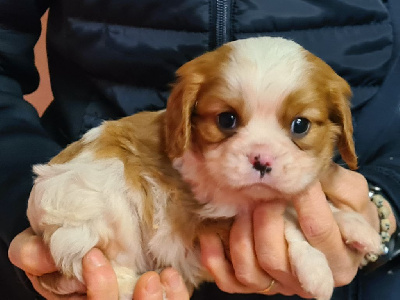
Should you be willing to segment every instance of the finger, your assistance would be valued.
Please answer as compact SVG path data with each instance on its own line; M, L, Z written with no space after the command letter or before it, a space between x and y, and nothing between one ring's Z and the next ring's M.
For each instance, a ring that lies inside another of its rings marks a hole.
M283 203L275 202L271 202L267 203L262 203L256 207L253 213L255 249L258 260L264 270L268 270L273 277L282 272L289 272L289 263L287 253L287 247L284 232L284 220L283 215L285 210L285 206Z
M365 206L369 204L370 201L354 201L360 199L365 200L368 196L368 184L365 178L361 174L344 168L336 164L332 164L329 169L320 180L322 189L329 199L336 207L341 208L345 207L350 208L354 211L361 212L365 210Z
M334 218L331 209L320 184L316 183L305 192L294 199L293 203L298 215L299 224L305 237L312 246L324 253L333 272L336 286L342 285L347 282L349 277L354 277L360 258L355 251L349 249L343 241L340 231Z
M283 290L281 284L276 279L271 289L272 278L265 282L265 286L264 289L268 289L267 291L263 290L255 290L244 285L236 279L233 269L229 261L224 256L224 251L222 243L218 236L219 235L207 233L200 236L200 242L202 263L209 271L213 277L218 287L223 291L229 293L240 293L244 294L255 293L270 295L280 293L280 294L293 295L293 292L289 291L289 289Z
M48 290L55 292L60 295L79 294L86 294L86 286L76 278L63 275L59 272L53 272L55 273L50 273L42 275L38 279L42 286Z
M51 293L51 292L44 288L43 287L38 280L37 276L31 275L33 274L26 273L26 274L28 278L31 282L34 289L42 296L46 299L57 299L57 297Z
M34 289L42 296L46 299L49 300L82 300L86 299L86 296L81 294L61 295L57 295L44 288L39 281L37 276L35 276L31 274L27 274L27 276L31 282Z
M379 232L380 228L380 225L377 208L369 199L369 190L367 181L361 174L344 168L336 164L332 164L329 169L326 175L322 177L321 183L322 189L334 206L342 210L349 210L354 211L360 214Z
M333 204L339 208L349 208L363 215L368 222L380 232L380 224L378 215L376 205L371 202L369 198L369 192L368 183L365 177L361 174L344 168L334 163L322 179L321 184L323 190ZM396 226L396 221L389 203L385 200L384 205L390 210L389 219L392 226L388 234L392 234L395 230Z
M310 298L306 296L309 294L299 294L294 291L290 288L289 287L285 287L279 282L274 279L272 279L269 284L269 285L266 289L259 291L256 292L256 294L266 295L270 295L280 294L286 296L290 296L297 295L304 298Z
M293 203L298 215L299 222L302 230L305 236L311 245L316 247L323 251L327 250L331 247L338 248L337 241L340 240L340 233L333 216L331 209L320 184L316 183L299 196L295 197Z
M223 245L220 239L217 234L205 233L200 236L201 257L202 263L208 270L214 279L218 287L223 291L229 293L248 293L255 292L240 283L236 278L232 266L225 256ZM270 285L266 282L266 286Z
M284 227L285 227L283 214L286 208L285 203L275 202L269 202L258 205L253 212L253 218L255 249L258 261L262 268L274 279L279 283L279 293L287 295L297 294L303 297L311 296L302 289L296 277L292 274L288 254L287 244L285 238ZM278 292L277 286L268 293Z
M146 273L141 276L136 284L133 297L134 300L163 300L163 288L161 283L159 274L155 272L151 271Z
M8 255L11 262L18 267L26 272L36 276L40 276L47 273L51 273L57 271L57 270L48 248L43 242L41 238L35 234L31 228L28 228L16 236L12 241L9 248Z
M163 270L160 275L161 279L161 282L164 288L166 296L166 299L171 300L188 300L190 296L189 297L189 292L186 287L179 273L175 270L171 268L166 268L168 269Z
M254 247L254 238L251 212L243 212L237 216L232 226L230 233L230 247L231 259L235 274L237 280L242 283L242 284L255 290L262 290L266 288L267 283L271 281L271 277L263 270L261 268L257 260Z
M106 300L118 299L118 285L115 273L110 263L99 249L94 248L85 255L82 261L83 275L84 280L86 284L87 290L87 299Z

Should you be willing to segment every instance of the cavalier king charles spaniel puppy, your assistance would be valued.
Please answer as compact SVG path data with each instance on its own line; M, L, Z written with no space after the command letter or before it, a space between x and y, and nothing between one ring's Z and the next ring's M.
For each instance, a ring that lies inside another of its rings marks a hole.
M111 262L118 278L120 299L131 299L135 284L140 275L149 270L159 271L167 267L178 269L190 291L210 277L201 263L198 236L203 230L227 230L235 216L261 202L279 198L286 199L305 190L329 169L336 149L351 169L356 169L357 163L352 136L353 131L349 102L351 91L349 85L324 62L294 42L280 38L262 37L230 42L183 65L177 72L177 80L173 87L166 110L140 113L115 121L108 121L89 131L78 141L71 144L47 164L33 166L36 177L29 201L27 214L33 230L42 237L49 248L60 273L41 278L42 285L59 295L73 292L74 284L83 283L81 259L92 247L99 247ZM290 263L304 289L319 299L330 299L334 286L333 277L325 256L307 242L299 228L294 209L289 207L285 216L285 236L288 244ZM380 253L380 235L357 213L343 211L331 206L344 239L363 253ZM58 286L59 275L72 278L68 286Z

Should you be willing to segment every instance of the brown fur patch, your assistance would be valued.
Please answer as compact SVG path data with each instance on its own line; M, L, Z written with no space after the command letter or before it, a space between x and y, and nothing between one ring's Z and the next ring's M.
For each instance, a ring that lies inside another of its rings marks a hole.
M165 151L166 147L164 132L165 122L165 112L143 112L119 120L104 123L104 128L100 136L93 144L96 159L117 158L123 162L124 166L126 182L130 188L141 193L143 200L143 219L148 228L153 229L153 225L163 226L160 224L153 224L155 207L152 190L153 186L146 178L150 178L161 190L168 194L168 205L167 212L176 233L184 239L188 245L193 244L197 228L199 224L195 213L200 207L187 186L181 179L180 175L173 167Z
M336 145L345 162L353 169L357 168L357 158L355 152L352 136L353 131L349 100L351 96L351 91L349 86L346 81L339 76L324 62L307 51L306 58L311 62L311 69L305 86L292 92L283 102L279 112L279 119L282 127L286 129L290 136L290 129L292 121L297 117L303 117L309 119L311 123L310 131L305 137L293 140L299 147L305 151L312 151L314 156L323 158L326 162L326 167L328 166Z
M348 83L338 75L323 61L309 52L307 59L313 63L316 68L316 72L312 72L310 80L320 88L325 89L327 104L329 111L329 119L340 128L340 133L338 136L337 147L343 159L352 170L357 169L357 156L355 152L355 148L353 138L353 129L350 105L350 99L352 95L351 89Z
M211 85L202 88L198 98L199 100L195 110L192 116L192 132L193 136L192 140L194 145L202 152L205 147L221 143L226 139L235 134L238 129L246 124L250 118L250 113L245 109L244 100L238 95L234 98L227 98L225 95L224 90L227 85L222 79ZM236 127L233 129L222 129L218 124L218 117L220 114L225 112L234 114L236 117Z
M169 98L167 106L166 127L166 136L174 136L174 139L167 140L167 153L171 159L180 157L189 146L192 140L192 126L196 128L196 122L192 123L192 113L198 113L198 109L204 106L200 103L207 99L203 96L209 91L213 91L215 86L223 80L220 71L228 58L232 48L228 45L224 45L216 50L205 54L183 65L177 72L178 80L173 89ZM208 136L212 139L219 139L219 133L213 128L201 128L206 131ZM210 122L214 122L213 116L210 114L204 117ZM211 94L209 100L213 101ZM202 139L197 142L201 143ZM194 117L193 121L197 119Z
M50 161L49 164L61 164L69 162L81 153L85 146L81 139L71 144L66 148L60 152L57 156L53 157Z

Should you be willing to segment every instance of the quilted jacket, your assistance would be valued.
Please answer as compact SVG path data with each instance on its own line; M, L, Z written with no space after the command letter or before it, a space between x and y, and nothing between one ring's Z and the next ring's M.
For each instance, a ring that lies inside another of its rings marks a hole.
M63 147L103 120L117 118L143 110L153 110L165 107L175 70L185 62L228 41L253 36L280 36L292 39L323 59L351 84L354 95L352 102L356 147L359 158L360 171L370 181L382 187L398 212L400 204L400 17L400 0L390 0L153 0L0 0L0 295L0 299L32 299L36 297L24 275L11 265L7 258L7 249L13 237L28 226L25 214L26 204L32 184L31 166L36 163L46 162ZM37 87L39 79L34 63L33 48L40 33L40 17L49 8L47 41L49 64L54 100L41 119L33 108L23 99L23 95L32 92ZM379 270L367 275L359 275L351 285L335 292L337 299L379 299L374 296L386 299L396 299L394 282L400 280L395 258ZM193 298L199 299L208 292L208 298L223 299L228 295L209 296L217 292L213 286L207 286ZM393 279L380 282L377 278L389 270ZM244 299L254 299L247 295Z

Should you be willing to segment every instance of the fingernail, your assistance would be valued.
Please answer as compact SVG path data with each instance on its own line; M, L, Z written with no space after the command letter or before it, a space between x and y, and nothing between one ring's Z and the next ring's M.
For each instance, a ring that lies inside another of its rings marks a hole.
M181 289L182 285L182 280L180 276L176 271L172 272L168 278L168 285L172 288L170 289L177 291L175 290Z
M107 262L105 257L102 252L98 249L95 248L91 250L87 258L88 259L90 264L94 267L100 267L105 265L106 263Z
M152 295L157 294L161 292L161 283L159 277L156 275L152 275L147 281L146 286L146 290L148 294Z

